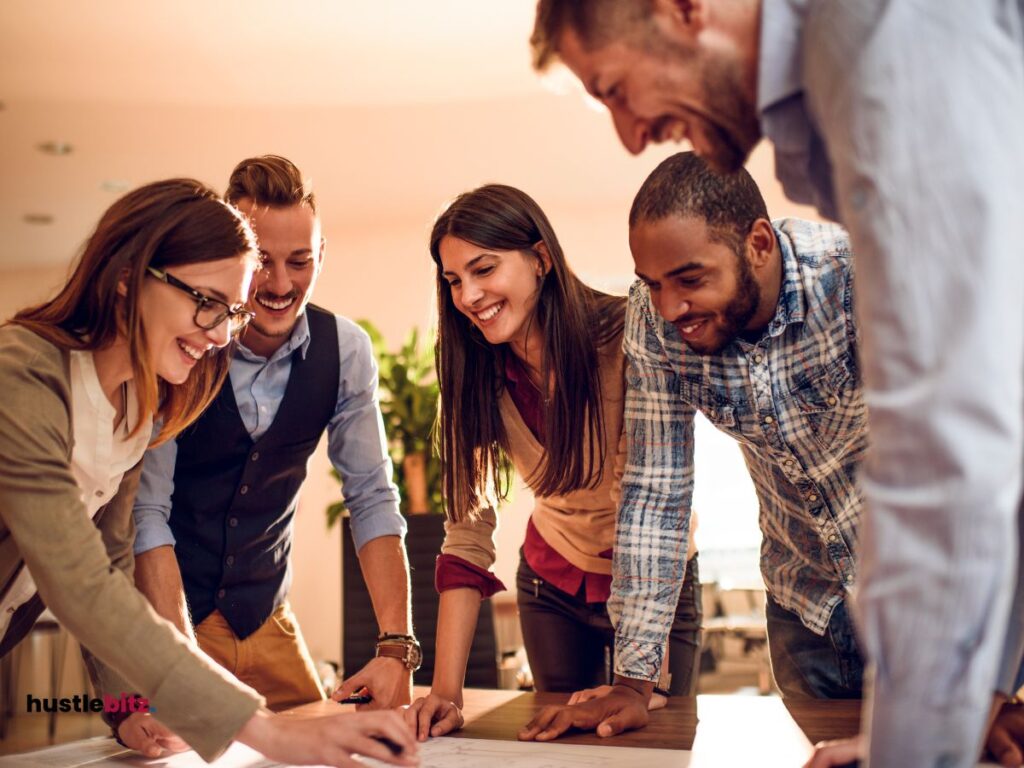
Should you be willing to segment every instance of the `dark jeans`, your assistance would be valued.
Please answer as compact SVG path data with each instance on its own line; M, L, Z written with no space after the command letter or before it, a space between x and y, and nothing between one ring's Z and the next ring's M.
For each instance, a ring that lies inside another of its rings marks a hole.
M856 699L862 697L863 658L860 653L854 628L844 600L834 609L826 634L821 637L804 625L796 614L783 608L769 594L766 609L768 642L773 675L783 696L797 698L838 699Z
M521 555L517 578L517 599L524 642L537 692L569 692L610 683L610 668L605 659L611 660L614 652L614 632L605 603L586 603L583 587L577 595L571 595L541 580ZM702 615L697 555L688 562L669 642L670 693L681 696L694 694L699 670L700 638Z

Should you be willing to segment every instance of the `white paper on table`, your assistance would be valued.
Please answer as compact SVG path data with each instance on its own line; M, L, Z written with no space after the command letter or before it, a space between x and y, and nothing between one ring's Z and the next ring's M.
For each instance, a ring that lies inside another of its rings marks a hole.
M96 737L63 745L0 758L0 768L181 768L275 768L282 764L269 760L245 745L235 742L214 763L206 763L196 752L166 753L161 757L153 759L146 758L139 753L125 748L109 737Z
M690 763L690 751L555 743L507 741L459 738L434 738L420 744L419 754L422 768L476 768L499 765L503 768L636 768L640 766L657 766L661 768L686 768ZM361 758L367 765L379 768L388 765L376 760Z
M688 751L624 747L451 738L434 738L420 745L421 768L473 768L500 763L501 768L635 768L639 766L656 766L660 768L689 768L692 753ZM207 763L191 750L150 760L119 745L110 737L96 737L63 745L0 758L0 768L283 768L283 764L271 761L242 744L234 743L214 763ZM373 768L379 768L388 764L366 758L356 758ZM980 763L978 768L998 768L994 763Z
M500 763L501 768L635 768L640 765L656 765L660 768L686 768L690 761L690 752L672 750L472 739L434 738L420 745L421 768L479 768ZM218 760L208 764L192 751L150 759L124 749L108 738L102 737L0 759L0 768L218 768L277 768L280 764L266 759L250 748L235 742ZM375 768L388 764L366 758L358 759Z

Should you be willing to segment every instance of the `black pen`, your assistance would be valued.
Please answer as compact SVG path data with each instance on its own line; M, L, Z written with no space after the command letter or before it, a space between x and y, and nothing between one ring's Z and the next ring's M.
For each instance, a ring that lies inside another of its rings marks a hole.
M371 694L361 694L353 693L344 699L338 700L338 704L367 704L373 701Z

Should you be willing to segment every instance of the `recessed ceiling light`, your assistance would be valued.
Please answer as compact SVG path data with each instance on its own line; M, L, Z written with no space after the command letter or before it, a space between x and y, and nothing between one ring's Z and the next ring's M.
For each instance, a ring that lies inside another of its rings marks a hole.
M52 140L37 144L37 148L41 153L57 156L61 156L70 154L74 148L69 142Z
M108 192L118 193L127 191L131 186L129 181L122 179L105 179L100 184L101 190Z
M53 223L54 219L52 215L44 213L28 213L23 216L23 222L34 225L47 225Z

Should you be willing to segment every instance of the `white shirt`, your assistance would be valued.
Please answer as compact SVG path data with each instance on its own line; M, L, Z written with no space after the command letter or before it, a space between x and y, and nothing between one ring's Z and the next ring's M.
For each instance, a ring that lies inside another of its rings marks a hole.
M115 495L125 472L141 460L151 436L151 418L132 436L128 435L138 418L138 404L133 386L126 386L126 414L132 414L131 420L125 419L115 426L116 410L105 395L99 381L92 352L72 350L70 354L71 411L73 443L71 469L81 493L81 499L91 519ZM0 638L4 635L14 612L37 592L36 586L26 565L21 571L0 605Z

